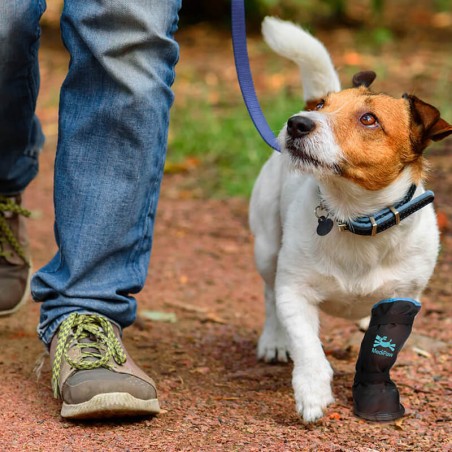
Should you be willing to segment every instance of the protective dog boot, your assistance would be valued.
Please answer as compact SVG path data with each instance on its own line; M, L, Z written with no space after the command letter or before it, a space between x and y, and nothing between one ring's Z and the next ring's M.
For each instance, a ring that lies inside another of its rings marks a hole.
M359 417L373 421L390 421L402 417L405 411L400 403L399 392L395 384L390 378L389 371L396 361L398 353L411 333L413 321L420 309L420 303L412 299L385 299L373 306L369 327L364 336L356 366L356 371L353 388L354 412Z

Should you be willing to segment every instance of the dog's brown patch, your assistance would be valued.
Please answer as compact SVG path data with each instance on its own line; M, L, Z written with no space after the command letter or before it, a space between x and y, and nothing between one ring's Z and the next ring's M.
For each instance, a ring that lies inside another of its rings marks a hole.
M411 167L413 180L416 184L422 179L424 171L424 163L422 151L431 139L442 139L450 133L450 125L439 117L439 112L433 107L418 100L403 98L397 99L384 94L375 94L363 86L329 94L321 111L328 116L338 144L342 149L345 159L340 164L341 175L369 190L379 190L391 184L407 166ZM372 124L374 115L376 122Z
M323 100L321 99L313 99L315 100L310 100L306 101L306 104L304 109L307 111L312 111L316 110L317 105Z

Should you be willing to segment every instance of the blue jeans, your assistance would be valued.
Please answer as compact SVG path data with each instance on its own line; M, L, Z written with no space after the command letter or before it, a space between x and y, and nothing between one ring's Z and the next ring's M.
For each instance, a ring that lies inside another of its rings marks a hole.
M45 344L49 344L60 323L73 311L98 313L105 316L122 327L130 325L136 317L136 302L132 295L140 291L144 285L149 262L155 216L166 151L169 111L174 98L170 88L174 79L174 67L178 58L178 47L172 36L176 30L181 0L66 0L61 20L62 39L71 56L69 71L61 90L59 120L59 136L55 165L54 201L55 205L55 235L58 251L51 261L32 277L32 294L34 299L42 303L38 334ZM43 136L34 112L38 86L37 50L39 37L38 22L44 8L44 0L2 0L0 7L0 99L8 99L0 111L0 194L22 192L36 173L38 149L42 146Z

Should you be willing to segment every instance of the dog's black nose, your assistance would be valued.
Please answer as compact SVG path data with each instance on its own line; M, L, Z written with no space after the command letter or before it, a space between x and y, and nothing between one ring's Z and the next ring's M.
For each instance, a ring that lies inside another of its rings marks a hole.
M293 138L299 138L308 134L315 128L315 123L310 119L304 116L293 116L288 120L287 125L287 131L289 135Z

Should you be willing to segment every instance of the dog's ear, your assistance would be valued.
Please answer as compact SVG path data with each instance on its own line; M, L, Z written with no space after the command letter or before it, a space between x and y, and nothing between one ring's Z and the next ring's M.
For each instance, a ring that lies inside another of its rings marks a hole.
M452 125L440 117L440 113L437 108L427 103L412 95L404 94L403 97L409 101L413 121L422 141L426 144L428 140L439 141L452 134Z
M352 81L354 87L356 87L363 86L368 87L372 84L376 77L376 73L373 71L363 71L354 75Z
M440 118L439 119L433 126L430 130L430 134L429 138L434 141L440 141L452 134L452 125L448 123L444 119Z

